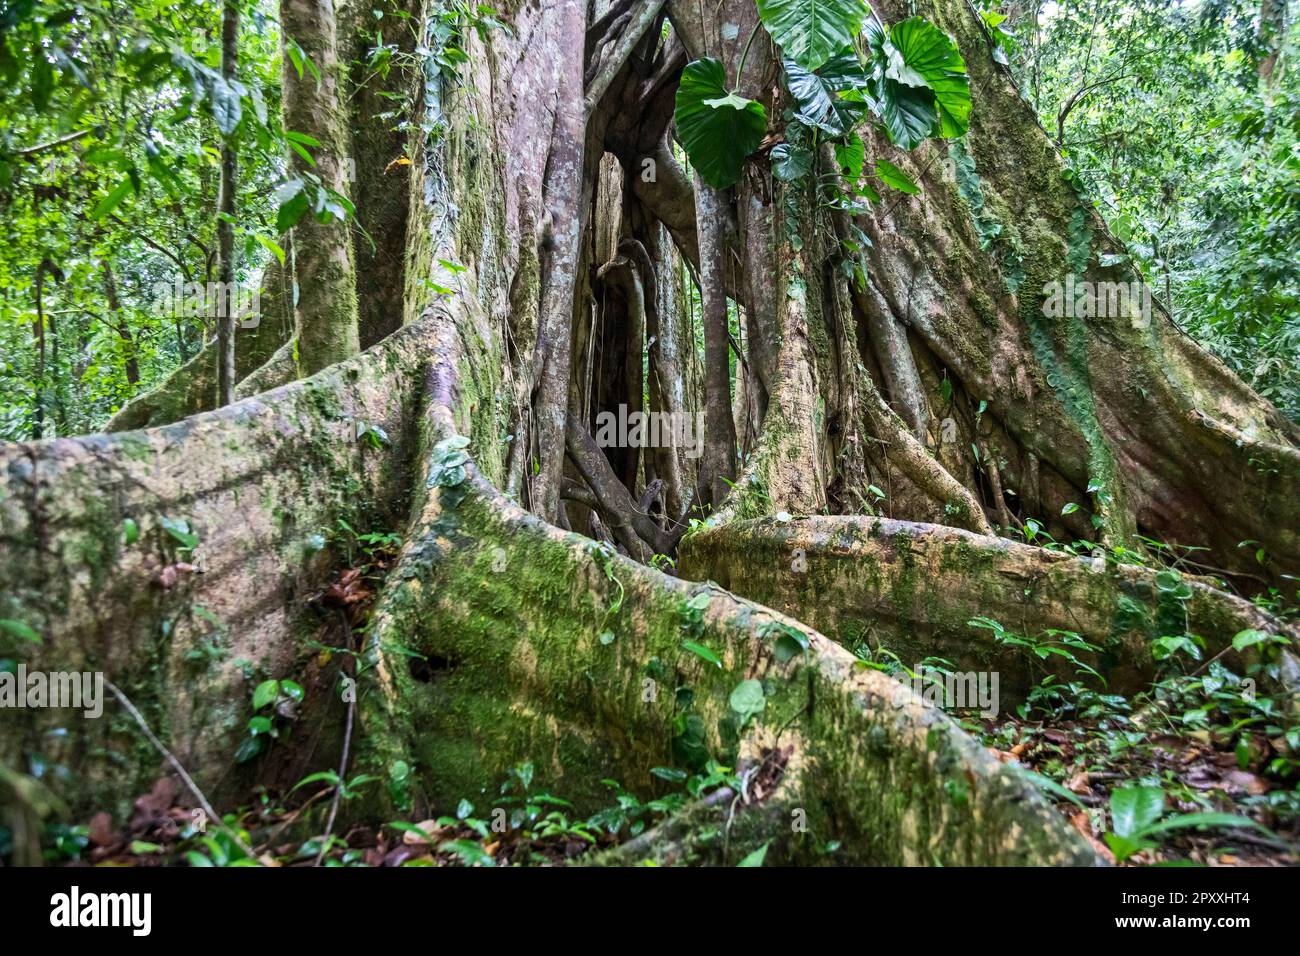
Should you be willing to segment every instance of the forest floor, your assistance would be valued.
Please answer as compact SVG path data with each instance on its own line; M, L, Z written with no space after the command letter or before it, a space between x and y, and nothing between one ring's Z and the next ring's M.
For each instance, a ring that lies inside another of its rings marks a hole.
M1300 866L1300 722L1286 700L1241 692L1242 679L1189 642L1169 646L1160 676L1149 688L1128 697L1107 692L1101 675L1080 663L1076 682L1045 677L1015 710L992 719L956 712L954 716L1002 761L1019 765L1105 860L1124 865ZM499 787L422 820L366 821L322 836L325 810L336 796L350 802L382 780L328 770L310 774L284 794L258 789L214 826L174 777L162 775L135 803L131 818L116 825L105 811L78 825L56 824L47 831L47 861L67 865L328 866L562 865L641 836L687 805L711 798L750 806L774 790L784 766L779 754L768 754L758 769L733 769L711 762L694 774L674 767L655 767L658 794L635 794L608 778L609 804L591 815L578 814L570 800L535 787L533 764L516 765ZM399 545L396 535L360 535L346 528L354 543L349 567L316 599L341 611L355 631L364 631L371 606ZM896 674L905 667L887 649L858 647L859 666ZM696 834L696 845L726 844L726 827ZM241 759L254 759L266 748L292 745L264 738ZM952 662L932 657L921 664L929 672L943 673ZM758 851L735 864L762 865ZM820 848L833 862L836 845ZM1056 651L1074 660L1068 647Z

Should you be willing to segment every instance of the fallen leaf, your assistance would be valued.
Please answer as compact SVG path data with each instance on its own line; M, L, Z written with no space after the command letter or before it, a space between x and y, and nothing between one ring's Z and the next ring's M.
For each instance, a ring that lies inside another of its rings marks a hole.
M425 846L438 843L445 834L452 828L439 825L435 820L431 819L416 823L414 826L425 835L407 830L402 832L402 844L409 846Z
M112 829L111 816L108 812L102 811L92 817L88 826L88 837L91 843L100 847L106 847L118 841Z
M1087 795L1091 793L1091 788L1089 780L1089 776L1087 772L1081 771L1072 776L1065 785L1071 792L1082 795Z

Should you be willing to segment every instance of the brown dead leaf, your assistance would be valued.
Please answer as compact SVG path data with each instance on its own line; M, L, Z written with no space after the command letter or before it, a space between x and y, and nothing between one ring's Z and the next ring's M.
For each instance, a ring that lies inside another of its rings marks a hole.
M1233 789L1242 791L1254 797L1269 792L1270 786L1266 780L1253 773L1237 769L1230 771L1225 777L1225 782Z
M1106 844L1097 838L1092 829L1092 817L1086 812L1081 811L1070 817L1070 824L1079 833L1086 838L1100 856L1113 865L1116 861L1114 855Z
M451 828L439 825L435 820L430 819L418 823L414 825L424 836L408 830L402 832L402 844L409 846L426 846L430 844L437 844Z
M92 816L88 826L88 837L91 843L99 847L106 847L118 842L112 828L111 815L104 810Z
M324 600L328 603L340 606L350 606L366 600L373 596L373 592L367 588L361 577L361 570L356 568L350 568L343 571L338 581L331 585L324 594Z
M1089 776L1087 772L1081 771L1072 776L1065 784L1066 788L1072 792L1081 795L1086 795L1091 794L1091 786L1089 780Z

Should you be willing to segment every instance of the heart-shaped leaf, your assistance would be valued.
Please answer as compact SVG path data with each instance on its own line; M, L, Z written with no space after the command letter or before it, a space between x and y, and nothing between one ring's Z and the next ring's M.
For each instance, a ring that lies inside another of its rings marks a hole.
M932 91L939 120L938 135L942 137L963 136L968 126L971 103L965 64L955 43L944 33L920 17L912 17L893 26L889 31L887 78L911 87L927 87Z
M690 62L684 69L676 97L675 119L678 135L691 163L709 185L719 189L732 185L738 180L744 159L758 147L766 130L766 113L761 104L728 91L725 87L725 72L721 63L715 59L705 58Z
M851 44L867 15L867 6L864 0L758 0L758 11L764 26L786 56L808 70L816 70L833 55Z

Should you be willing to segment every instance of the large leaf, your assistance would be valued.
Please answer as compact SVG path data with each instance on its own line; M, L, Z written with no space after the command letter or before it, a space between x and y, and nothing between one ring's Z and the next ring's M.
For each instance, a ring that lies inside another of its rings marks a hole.
M875 173L885 185L908 194L918 194L920 190L916 183L902 170L887 160L881 159L875 163Z
M927 89L907 86L892 80L883 79L877 87L878 110L891 141L906 150L911 150L930 135L937 122L933 93Z
M729 92L725 89L725 74L722 64L715 59L705 58L689 63L684 69L676 97L675 120L678 135L691 163L709 185L719 189L728 187L738 180L744 160L762 141L766 128L766 113L761 104Z
M1134 787L1118 789L1112 792L1110 800L1113 833L1121 837L1132 837L1145 830L1157 821L1163 812L1165 796L1163 790L1158 787Z
M842 174L852 183L857 181L862 174L865 158L865 148L860 136L852 134L846 143L835 145L834 149L837 166Z
M830 60L817 72L807 70L791 59L782 60L787 86L798 104L797 119L806 125L818 127L832 136L841 136L856 126L867 108L860 98L842 99L837 95L840 91L864 89L869 81L855 53L850 49Z
M939 119L938 135L948 138L963 135L967 129L971 104L968 79L964 62L955 44L946 34L919 17L912 17L893 26L889 31L887 78L911 87L926 87L933 92Z
M806 149L787 143L783 143L776 146L771 153L773 176L782 181L792 181L801 178L808 173L812 166L813 155Z
M219 75L212 79L211 96L212 111L219 131L226 136L232 135L239 124L242 114L240 95L241 86L236 83L229 83Z
M758 11L764 26L786 56L807 70L815 70L835 54L851 44L867 15L865 0L758 0Z

